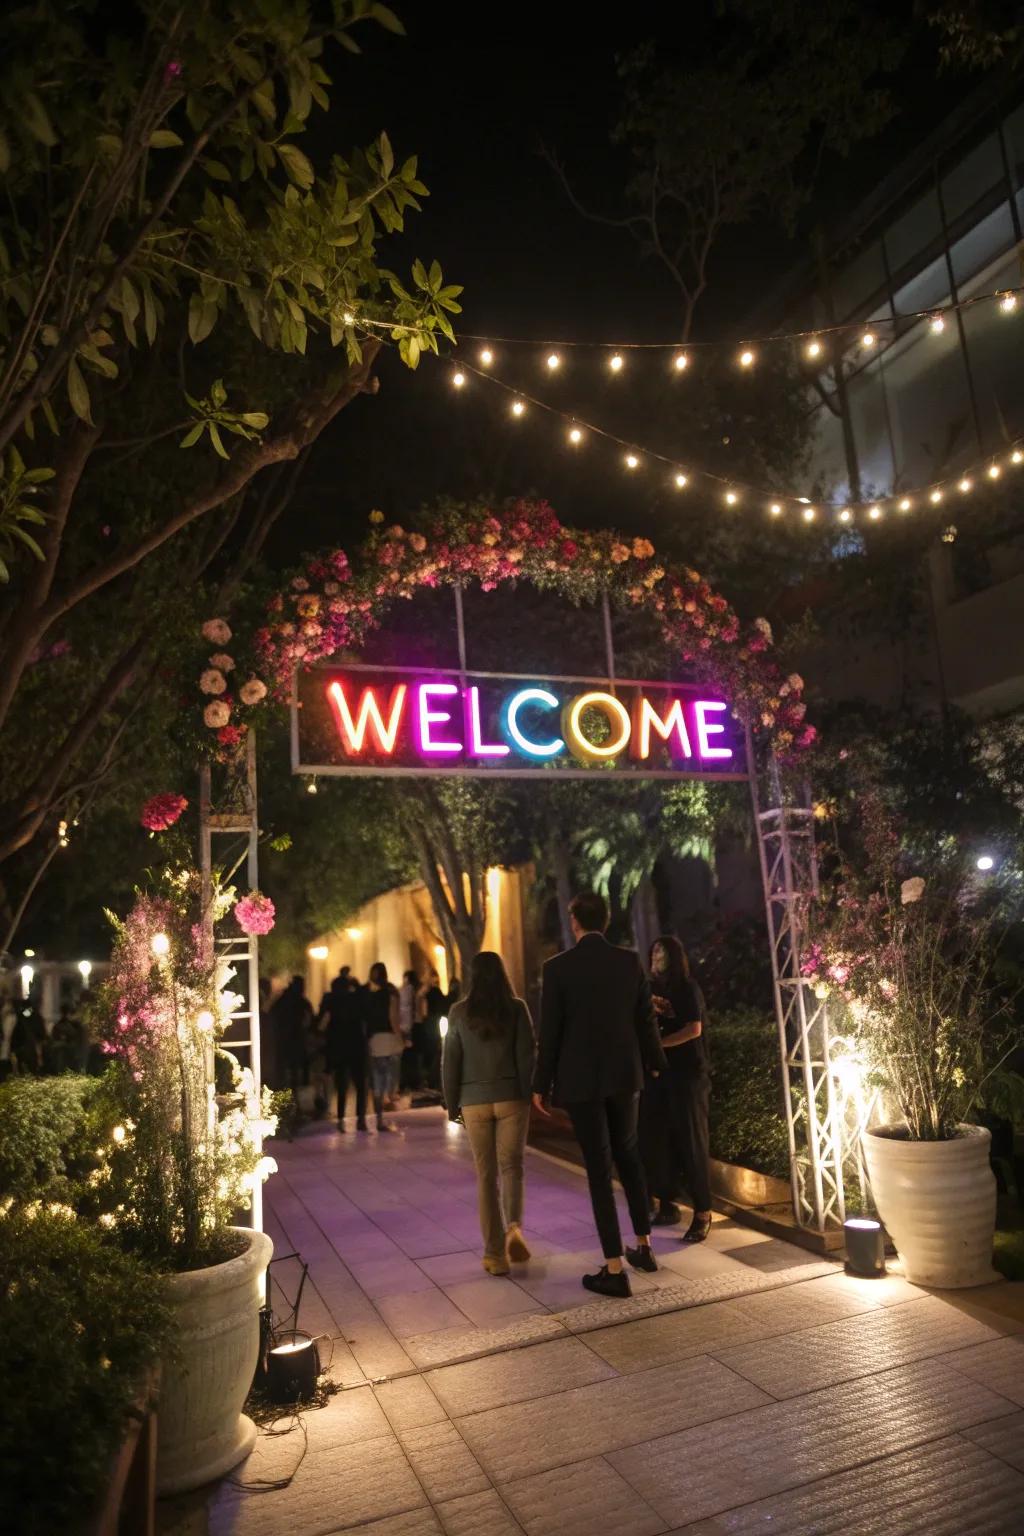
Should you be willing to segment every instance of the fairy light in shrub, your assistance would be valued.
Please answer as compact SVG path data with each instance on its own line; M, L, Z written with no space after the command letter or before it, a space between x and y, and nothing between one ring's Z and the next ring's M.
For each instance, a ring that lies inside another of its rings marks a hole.
M169 936L163 932L158 932L152 936L150 944L151 951L153 955L159 958L164 957L169 953L171 946Z
M127 1134L124 1126L120 1125L116 1125L111 1132L112 1140L119 1145L124 1143Z

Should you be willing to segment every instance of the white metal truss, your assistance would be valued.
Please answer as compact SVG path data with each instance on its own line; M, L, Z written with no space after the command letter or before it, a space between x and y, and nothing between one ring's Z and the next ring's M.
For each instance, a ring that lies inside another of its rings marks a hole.
M261 1094L261 1080L258 937L237 931L223 931L226 925L212 923L213 875L236 871L229 882L252 891L258 887L258 812L255 732L248 730L243 757L227 765L200 766L200 864L202 879L202 902L220 978L231 972L226 988L239 999L219 1044L251 1072L257 1103ZM257 1178L252 1192L251 1225L256 1230L263 1230L262 1182Z
M769 936L788 1134L793 1208L798 1224L822 1232L841 1227L845 1217L843 1178L843 1118L837 1098L831 1061L827 1006L802 973L807 913L818 891L813 810L806 795L796 797L773 755L759 774L753 741L748 737L750 783Z

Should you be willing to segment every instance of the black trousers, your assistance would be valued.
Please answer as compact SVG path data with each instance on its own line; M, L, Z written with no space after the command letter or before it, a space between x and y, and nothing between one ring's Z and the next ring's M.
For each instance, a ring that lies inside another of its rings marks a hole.
M646 1183L638 1145L638 1093L613 1096L603 1100L567 1104L566 1108L584 1157L596 1226L605 1258L618 1258L624 1251L612 1184L613 1168L617 1173L626 1196L634 1233L638 1236L649 1235L651 1227Z
M338 1098L338 1108L337 1112L339 1123L344 1118L349 1082L351 1081L355 1090L357 1122L361 1123L365 1121L367 1106L367 1065L365 1052L353 1052L335 1062L334 1075Z
M649 1189L662 1203L671 1203L679 1197L681 1183L697 1211L711 1210L708 1116L710 1082L706 1074L687 1074L669 1069L656 1079L647 1078L641 1109L640 1144Z

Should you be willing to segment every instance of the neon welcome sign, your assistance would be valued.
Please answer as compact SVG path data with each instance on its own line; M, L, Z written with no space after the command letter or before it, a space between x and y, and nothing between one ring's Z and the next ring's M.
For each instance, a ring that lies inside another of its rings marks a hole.
M513 776L559 773L579 777L601 767L644 777L746 777L744 739L727 701L698 686L625 680L559 679L392 668L351 667L318 669L300 678L293 720L293 765L297 771L321 773L454 773Z

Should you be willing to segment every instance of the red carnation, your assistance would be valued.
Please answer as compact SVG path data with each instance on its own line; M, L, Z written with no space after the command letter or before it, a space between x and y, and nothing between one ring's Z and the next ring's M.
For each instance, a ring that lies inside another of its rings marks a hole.
M155 795L143 806L140 816L140 823L147 830L154 833L166 831L177 822L188 805L187 799L179 794L169 792Z

